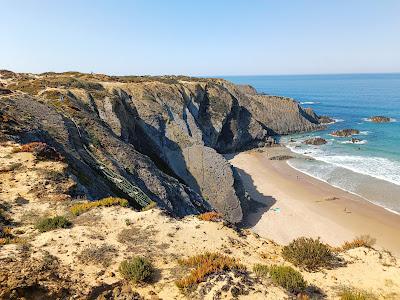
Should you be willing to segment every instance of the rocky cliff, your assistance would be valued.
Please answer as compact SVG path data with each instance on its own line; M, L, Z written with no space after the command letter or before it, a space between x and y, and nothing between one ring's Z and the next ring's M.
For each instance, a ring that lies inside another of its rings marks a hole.
M273 144L277 135L321 129L318 117L312 110L303 110L294 99L257 94L253 87L236 85L226 80L168 76L159 77L111 76L96 74L67 73L19 74L7 71L0 71L0 82L4 90L10 91L0 96L0 112L5 120L0 124L3 135L23 142L40 141L46 142L64 155L70 166L71 172L78 184L73 192L77 195L83 195L95 198L118 194L130 199L133 206L142 207L149 198L171 213L180 216L216 209L229 221L236 223L241 221L246 203L246 197L240 179L221 154L259 146ZM145 198L137 200L136 194L142 192Z

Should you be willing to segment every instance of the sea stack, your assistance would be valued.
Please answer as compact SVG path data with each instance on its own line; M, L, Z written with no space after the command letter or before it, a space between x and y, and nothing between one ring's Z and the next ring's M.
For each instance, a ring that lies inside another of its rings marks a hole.
M340 130L337 130L332 132L331 135L338 137L347 137L361 133L360 132L360 131L356 129L344 129Z

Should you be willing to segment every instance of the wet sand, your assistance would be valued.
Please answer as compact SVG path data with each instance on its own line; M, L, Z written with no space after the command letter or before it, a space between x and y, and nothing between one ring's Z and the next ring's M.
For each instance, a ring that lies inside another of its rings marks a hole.
M263 151L258 150L239 153L230 159L231 164L236 167L243 180L246 190L255 201L262 203L264 207L259 207L246 216L246 225L262 236L269 238L281 244L286 244L295 238L301 236L320 237L323 241L335 246L339 245L358 236L367 234L376 239L376 247L386 249L396 254L400 254L400 215L396 215L353 194L331 186L324 182L307 175L290 167L285 160L270 160L269 157L280 155L294 155L289 149L282 147L267 148Z

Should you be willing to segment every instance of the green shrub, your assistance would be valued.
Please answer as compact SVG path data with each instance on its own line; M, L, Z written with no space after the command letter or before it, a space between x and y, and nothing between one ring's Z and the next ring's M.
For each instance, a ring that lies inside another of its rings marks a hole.
M284 258L299 267L301 267L307 270L312 271L316 270L322 267L330 266L334 257L331 248L327 245L323 243L318 239L306 238L307 237L302 237L294 240L288 245L283 247L282 254Z
M273 282L287 290L288 292L296 294L305 290L307 284L303 277L301 273L291 267L287 266L282 266L274 265L269 268L269 273Z
M259 277L263 278L268 277L269 271L269 267L265 265L260 264L256 264L253 266L253 270L257 277Z
M39 230L39 232L44 232L52 230L59 228L67 228L71 226L72 224L68 219L63 216L56 216L52 218L45 218L40 220L36 223L35 228Z
M344 287L339 291L338 296L339 296L341 300L374 300L378 298L374 295L365 291L347 287Z
M78 203L73 205L70 209L73 214L77 216L93 208L98 207L106 207L118 205L124 207L130 206L128 200L122 198L112 197L108 197L100 200L82 203Z
M140 257L134 257L129 260L122 261L119 267L119 271L124 278L134 283L146 282L150 280L154 272L153 266L149 261L144 258Z

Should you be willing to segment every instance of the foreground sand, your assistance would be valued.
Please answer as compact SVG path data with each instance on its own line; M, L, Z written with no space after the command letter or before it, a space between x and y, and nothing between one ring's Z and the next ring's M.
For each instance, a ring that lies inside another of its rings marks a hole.
M11 232L18 240L0 246L0 299L19 299L22 294L28 299L214 299L291 299L295 297L267 279L257 279L251 267L256 263L268 265L276 264L292 265L281 256L281 246L272 241L254 234L251 230L234 230L222 222L209 222L200 220L195 216L178 219L172 218L157 208L142 212L122 207L95 208L78 216L72 216L69 210L73 201L66 193L71 185L71 180L65 176L66 165L59 162L36 160L32 153L13 153L15 144L0 144L0 203L6 217L10 219ZM387 252L366 248L356 248L336 254L344 264L332 268L311 272L299 270L310 285L318 287L322 293L314 294L312 299L339 299L338 292L343 286L370 291L380 299L400 299L400 264L397 258ZM248 272L239 274L228 271L208 277L189 294L185 294L176 287L175 281L187 275L189 271L177 263L179 259L203 253L207 251L216 252L238 259L244 264ZM135 285L124 280L118 272L118 267L121 261L137 255L146 257L155 265L156 273L151 283ZM33 226L38 218L57 215L66 215L73 223L72 227L41 233ZM296 228L289 214L283 227ZM300 220L297 227L301 228L314 220ZM249 156L249 162L260 164L251 154L245 154L242 158ZM277 236L286 231L276 226ZM290 206L280 206L282 214ZM241 292L234 297L234 289ZM260 184L267 180L260 177ZM307 231L308 227L301 229Z
M260 235L272 239L281 244L286 244L295 238L301 236L321 237L322 240L332 245L338 245L357 236L368 234L377 240L377 246L391 251L400 255L400 216L372 204L361 198L306 175L290 167L285 160L270 160L269 158L278 155L294 155L289 149L282 147L274 147L240 153L229 160L238 170L243 180L247 191L253 199L267 205L249 214L246 221L247 225L253 228Z

